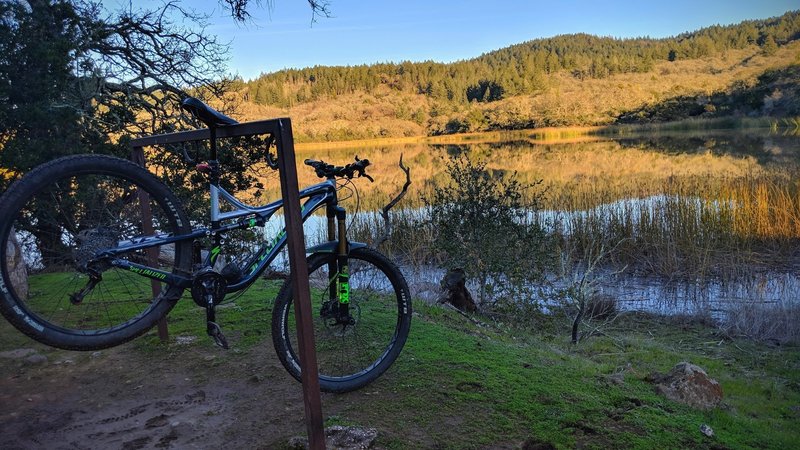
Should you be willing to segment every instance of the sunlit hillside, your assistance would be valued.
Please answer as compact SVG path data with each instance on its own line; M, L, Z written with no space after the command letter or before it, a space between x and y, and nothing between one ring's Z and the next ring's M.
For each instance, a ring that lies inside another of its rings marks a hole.
M323 141L444 134L499 129L515 129L557 126L604 125L621 122L677 120L688 117L749 116L794 117L800 114L796 84L788 89L800 63L800 13L794 12L767 21L750 21L727 27L711 27L669 39L622 40L581 35L564 36L512 46L469 60L450 64L408 63L350 67L318 67L267 74L255 80L240 83L231 98L238 104L239 117L246 120L275 116L292 116L299 141Z

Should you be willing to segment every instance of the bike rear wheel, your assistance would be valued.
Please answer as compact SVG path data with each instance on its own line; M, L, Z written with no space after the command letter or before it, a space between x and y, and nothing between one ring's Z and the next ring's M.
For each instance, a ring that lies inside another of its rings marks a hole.
M397 267L379 252L366 248L359 248L351 251L349 258L350 297L349 310L356 323L348 325L339 324L326 313L336 299L331 300L329 281L337 274L330 274L329 269L337 259L335 254L315 254L308 259L311 294L311 304L320 386L324 392L346 392L358 389L374 381L389 368L399 355L406 341L409 331L412 312L409 291L405 280ZM273 342L280 360L289 373L299 381L302 372L298 354L297 333L291 281L287 281L279 293L273 312L272 325Z
M189 221L172 192L152 174L128 161L101 155L82 155L62 158L38 167L10 187L0 201L0 313L23 333L47 345L72 350L94 350L118 345L144 333L169 311L182 293L182 289L162 283L153 284L152 280L132 271L114 267L97 256L104 250L118 247L148 236L168 234L184 234L190 232ZM167 272L188 274L190 269L191 241L180 242L123 253L115 257ZM102 277L94 287L88 288L90 275ZM144 222L142 212L148 208L152 219Z

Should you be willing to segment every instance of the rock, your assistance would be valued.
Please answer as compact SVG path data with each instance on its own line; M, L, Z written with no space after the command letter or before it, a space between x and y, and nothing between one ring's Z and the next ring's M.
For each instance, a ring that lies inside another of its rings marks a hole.
M369 428L338 426L332 426L326 429L326 442L331 449L367 449L371 447L377 437L378 433L376 429Z
M377 430L372 428L367 428L344 426L332 426L325 429L326 444L326 448L330 450L363 450L371 448L378 434ZM297 436L290 439L288 443L289 448L299 450L308 448L308 441L306 437Z
M10 237L7 242L6 253L9 280L11 285L19 298L23 300L27 299L28 291L28 280L27 271L23 256L22 249L16 237L13 227L10 233Z
M700 427L700 431L706 436L708 437L712 437L714 436L714 432L712 428L706 424L702 424Z
M655 383L656 392L671 400L701 409L711 409L717 407L723 398L722 388L716 380L710 378L702 368L687 362L680 362L668 374L664 375L655 373L650 375L648 380Z
M442 292L438 302L443 303L447 302L451 304L461 311L473 312L477 311L477 307L470 292L465 286L466 276L463 269L458 268L448 271L443 278L441 282L441 286Z
M288 444L288 448L291 450L303 450L308 449L308 440L306 437L296 436L289 439Z

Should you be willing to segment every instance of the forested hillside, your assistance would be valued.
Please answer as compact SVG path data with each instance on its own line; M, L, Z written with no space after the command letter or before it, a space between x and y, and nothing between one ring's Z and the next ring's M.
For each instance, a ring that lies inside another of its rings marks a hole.
M288 114L308 127L299 131L301 139L326 140L446 133L492 129L572 125L593 125L635 120L651 121L703 115L797 115L796 89L779 91L779 109L772 104L765 112L762 97L776 94L767 91L773 81L796 75L800 29L800 11L792 11L780 17L725 26L714 26L664 39L620 39L579 34L539 39L497 50L469 60L446 64L433 62L361 65L352 67L316 67L278 71L238 85L236 91L245 115ZM658 113L678 101L700 106L669 114ZM758 86L757 93L747 91Z

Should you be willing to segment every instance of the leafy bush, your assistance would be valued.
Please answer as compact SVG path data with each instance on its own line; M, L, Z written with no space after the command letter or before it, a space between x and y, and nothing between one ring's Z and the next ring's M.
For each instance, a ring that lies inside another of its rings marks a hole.
M485 161L473 162L465 152L451 157L446 166L447 182L434 185L432 194L424 199L430 213L429 220L433 236L433 247L446 269L462 268L472 284L477 284L480 307L509 305L520 302L523 295L531 289L535 281L541 280L547 266L546 235L535 217L545 194L539 187L541 181L530 184L519 183L516 172L509 175L502 171L490 171Z

